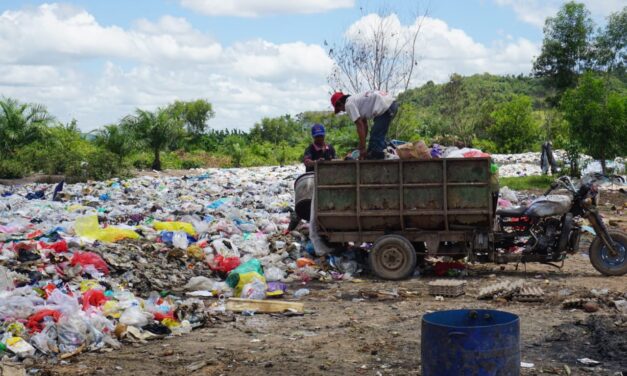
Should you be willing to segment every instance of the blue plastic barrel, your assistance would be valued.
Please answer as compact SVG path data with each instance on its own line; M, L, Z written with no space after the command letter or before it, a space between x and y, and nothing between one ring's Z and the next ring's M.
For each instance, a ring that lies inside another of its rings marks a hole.
M422 338L421 342L422 376L518 376L520 372L520 321L517 315L506 312L494 310L463 310L440 311L424 315L422 321Z

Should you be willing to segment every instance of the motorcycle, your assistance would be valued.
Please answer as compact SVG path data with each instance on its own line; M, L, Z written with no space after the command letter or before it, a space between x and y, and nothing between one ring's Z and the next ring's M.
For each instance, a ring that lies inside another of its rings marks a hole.
M584 183L577 188L568 176L558 178L543 195L534 200L527 206L500 209L495 212L498 216L495 233L496 263L517 262L538 262L556 266L555 262L563 262L568 254L573 254L579 250L580 237L583 231L592 232L595 236L589 248L589 257L594 269L607 276L618 276L627 274L627 234L621 231L607 229L596 207L598 188L593 183ZM559 188L567 190L572 196L566 195L550 194ZM581 218L587 219L593 231L587 226L581 225Z

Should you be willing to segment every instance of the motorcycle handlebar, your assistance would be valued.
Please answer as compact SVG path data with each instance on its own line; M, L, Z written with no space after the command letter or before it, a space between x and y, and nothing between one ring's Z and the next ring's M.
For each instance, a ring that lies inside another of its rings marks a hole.
M554 181L551 185L543 195L546 196L548 195L555 189L559 186L559 183L555 182Z

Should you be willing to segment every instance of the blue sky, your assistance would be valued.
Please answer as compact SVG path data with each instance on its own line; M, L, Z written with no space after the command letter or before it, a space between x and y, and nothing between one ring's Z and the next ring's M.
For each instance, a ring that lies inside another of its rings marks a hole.
M399 30L411 30L416 21L411 3L430 9L417 46L421 58L419 71L412 83L417 86L429 80L443 82L453 73L470 74L479 73L510 74L529 73L533 56L537 55L542 38L542 25L545 18L555 13L563 2L558 0L449 0L425 2L364 0L74 0L62 1L4 0L0 3L0 95L15 97L23 101L43 103L62 121L77 119L80 127L89 130L117 120L137 107L152 109L178 99L206 98L214 104L217 115L211 125L217 128L249 128L263 117L304 111L329 109L327 77L333 66L322 43L339 41L348 31L366 27L374 19L368 15L382 7L396 11ZM625 3L620 0L584 0L599 25L610 12L619 10Z
M129 27L139 18L156 19L165 14L187 18L196 28L211 34L224 43L230 44L235 41L258 38L280 43L295 41L303 41L309 43L320 43L326 40L330 40L342 34L346 27L360 18L360 12L355 7L314 14L273 15L254 18L246 18L230 16L220 16L208 17L181 6L176 0L135 0L131 1L115 0L83 0L81 1L62 1L85 9L95 16L101 24ZM511 7L497 5L490 0L444 0L419 3L422 8L428 8L430 16L442 19L451 27L464 30L479 42L489 43L502 32L539 41L542 37L542 30L517 18L516 13ZM46 2L34 0L3 0L0 4L0 10L15 9L36 6ZM394 6L395 2L370 1L364 4L375 11L380 3Z

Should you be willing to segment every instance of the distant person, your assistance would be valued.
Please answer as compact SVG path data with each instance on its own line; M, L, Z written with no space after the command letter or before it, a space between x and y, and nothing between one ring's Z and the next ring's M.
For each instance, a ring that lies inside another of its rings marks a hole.
M306 172L314 171L315 163L316 161L325 160L331 160L336 158L336 152L332 145L325 142L325 129L323 125L319 124L315 124L311 129L311 134L314 141L306 148L303 161L306 168Z
M334 108L336 114L345 111L356 126L359 139L359 159L384 159L385 156L384 151L387 145L385 140L391 122L395 116L398 110L398 105L394 97L385 92L373 90L356 95L350 95L339 92L335 92L331 97L331 102ZM366 147L366 139L368 135L368 120L373 120L373 124L367 150Z
M552 175L559 172L556 162L553 155L552 148L552 143L549 141L547 141L542 144L541 159L541 167L543 175L547 175L550 167Z

